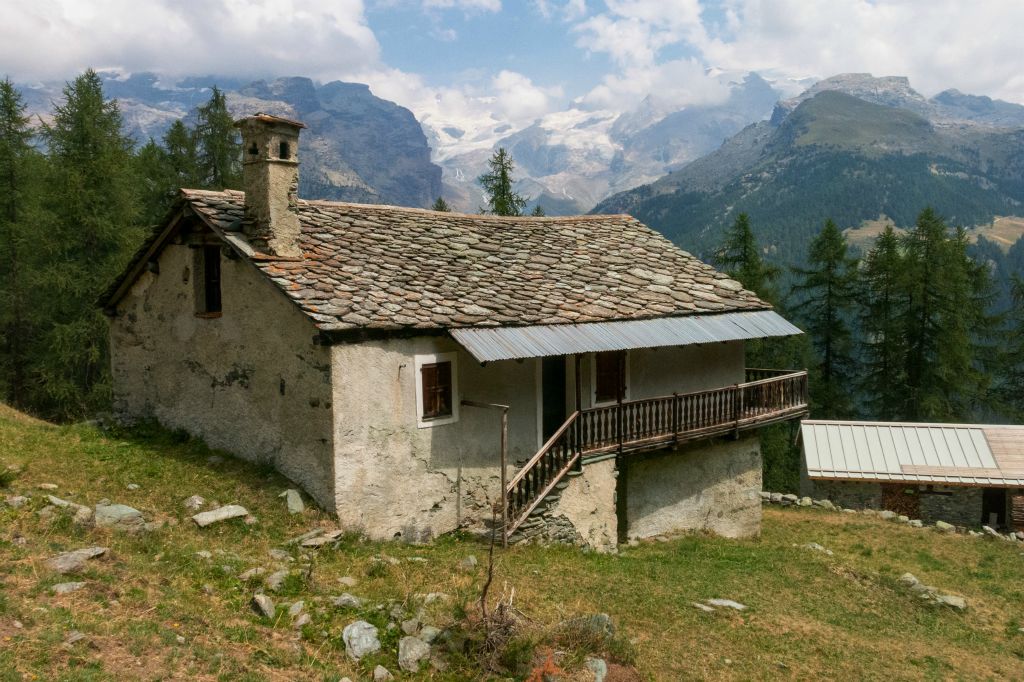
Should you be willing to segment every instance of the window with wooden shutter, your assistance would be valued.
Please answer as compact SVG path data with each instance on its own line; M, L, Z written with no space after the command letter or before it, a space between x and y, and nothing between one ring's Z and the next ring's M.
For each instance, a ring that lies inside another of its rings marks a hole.
M594 387L595 392L594 397L595 403L617 402L620 397L625 398L626 366L626 351L609 351L595 354Z
M425 420L442 418L452 416L453 397L452 374L452 363L448 361L425 364L420 367L422 399L422 411L421 418Z
M220 316L222 309L221 269L221 254L219 245L196 245L194 262L195 298L195 311L197 316L211 318Z

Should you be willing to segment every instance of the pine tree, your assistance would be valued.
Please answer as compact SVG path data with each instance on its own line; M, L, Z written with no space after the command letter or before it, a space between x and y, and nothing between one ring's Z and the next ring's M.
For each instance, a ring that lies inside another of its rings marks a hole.
M845 237L830 218L819 235L810 243L807 258L808 268L793 268L794 273L801 279L792 286L792 292L799 297L799 303L790 307L801 319L815 349L817 358L810 380L812 413L821 418L851 417L853 405L854 362L851 330L848 321L856 299L856 260L848 255L848 245Z
M1000 365L994 393L999 413L1007 415L1014 423L1024 420L1024 279L1014 274L1010 279L1010 291L1011 303L1005 317L1005 328L1003 334L1004 343L1000 356Z
M32 147L33 131L30 127L24 100L8 78L0 82L0 383L3 399L16 407L25 408L26 404L35 324L31 281L35 267L33 241L39 227L42 158Z
M531 213L531 216L536 217L545 217L546 213L540 204L536 205Z
M488 207L482 211L502 216L520 216L528 200L513 190L513 175L514 165L511 157L504 148L499 148L488 161L490 171L478 177L479 184L483 187L487 197Z
M196 134L179 119L170 126L162 139L162 146L151 139L136 153L135 161L139 178L142 207L142 223L149 225L159 222L177 197L181 188L208 188L200 177Z
M132 141L123 133L121 115L116 101L104 100L101 80L91 68L64 87L64 103L56 106L52 124L43 127L50 157L49 202L56 216L43 244L47 266L40 274L48 326L42 333L42 345L47 352L35 369L40 391L38 402L50 416L65 417L80 415L105 403L109 393L107 337L107 324L94 304L99 294L109 284L141 241L141 231L135 224L138 201L132 161Z
M751 228L749 217L746 213L740 213L730 228L726 231L724 242L714 253L714 263L730 276L764 300L774 303L778 301L778 295L774 288L774 283L780 273L779 269L765 262Z
M906 343L902 327L902 317L906 303L903 267L904 263L897 236L890 225L879 237L865 258L860 277L862 286L859 307L859 322L861 331L860 354L861 362L859 392L863 396L868 419L893 420L900 416L904 399Z
M215 190L232 189L241 189L242 174L241 159L242 150L239 136L234 126L234 121L227 108L226 95L215 86L212 90L211 98L206 104L197 108L198 120L196 129L198 178L202 187Z
M442 212L450 212L451 210L449 204L445 201L443 197L438 197L432 206L431 209L435 211Z

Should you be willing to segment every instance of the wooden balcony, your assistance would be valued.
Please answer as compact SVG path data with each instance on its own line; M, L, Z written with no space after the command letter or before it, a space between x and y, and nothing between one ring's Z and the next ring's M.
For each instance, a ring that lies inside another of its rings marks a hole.
M745 383L711 390L636 400L574 412L559 429L505 486L503 517L506 540L565 475L582 460L610 453L623 455L675 446L686 442L727 435L807 415L807 372L803 371L747 369Z

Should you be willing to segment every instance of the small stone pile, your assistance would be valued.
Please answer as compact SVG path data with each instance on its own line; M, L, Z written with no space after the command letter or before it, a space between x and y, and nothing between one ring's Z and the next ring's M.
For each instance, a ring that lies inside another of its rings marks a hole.
M912 519L905 515L901 515L889 510L877 510L869 508L860 509L844 508L826 499L817 500L806 496L802 497L792 494L762 491L760 497L763 504L771 504L783 506L815 507L831 511L877 517L886 520L904 524L917 528L926 528L925 523L919 519ZM961 526L955 526L940 520L929 527L941 532L965 534L975 537L987 536L1001 539L1012 542L1024 542L1024 531L1013 531L1003 534L989 526L982 526L982 530L978 531Z

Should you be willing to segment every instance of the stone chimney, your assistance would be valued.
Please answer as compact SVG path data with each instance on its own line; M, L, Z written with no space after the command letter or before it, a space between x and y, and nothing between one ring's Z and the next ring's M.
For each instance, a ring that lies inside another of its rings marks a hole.
M300 225L296 210L298 179L298 143L300 130L305 127L304 123L259 113L239 121L235 124L241 131L243 150L243 181L245 193L245 233L250 243L255 249L280 257L301 257L299 245Z

